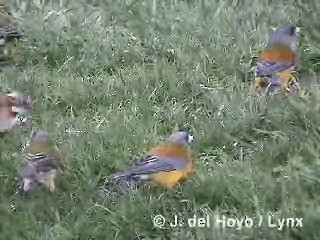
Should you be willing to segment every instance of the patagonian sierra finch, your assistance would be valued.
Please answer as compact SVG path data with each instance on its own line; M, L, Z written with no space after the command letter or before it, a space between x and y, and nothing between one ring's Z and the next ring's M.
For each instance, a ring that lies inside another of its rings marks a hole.
M296 65L297 33L301 30L295 26L289 25L285 25L278 28L270 37L268 41L265 49L261 52L259 57L255 65L254 70L254 89L266 89L268 93L268 91L279 90L279 89L286 92L290 92L290 90L297 90L295 85L297 84L292 74L294 69Z
M24 96L17 93L0 93L0 132L7 132L19 127L26 127L31 125L31 119L22 119L18 118L17 114L23 114L31 112L32 108L32 102L30 97L28 96Z
M57 149L52 143L48 133L43 131L38 131L35 135L31 140L30 145L24 150L25 154L24 161L22 166L19 170L19 174L22 179L21 190L22 196L27 196L29 192L31 192L36 189L38 185L42 184L52 193L55 189L55 181L63 164L62 163L60 154Z
M171 189L179 185L183 181L184 181L196 170L193 162L195 157L195 152L191 149L194 142L194 138L192 134L188 132L176 132L171 134L167 142L150 149L147 154L134 163L132 167L124 171L113 174L110 178L112 180L122 180L130 182L133 181L150 181L154 187L163 187Z

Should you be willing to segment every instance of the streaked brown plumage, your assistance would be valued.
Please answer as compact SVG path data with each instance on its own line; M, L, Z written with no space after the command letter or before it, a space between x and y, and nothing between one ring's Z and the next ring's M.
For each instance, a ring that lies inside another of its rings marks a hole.
M42 131L38 131L31 141L28 147L24 151L25 155L23 165L19 170L19 174L22 179L22 184L21 189L23 194L25 195L34 190L35 190L38 185L43 184L50 192L54 192L55 188L55 182L57 177L63 166L62 157L60 153L56 147L52 143L48 133Z

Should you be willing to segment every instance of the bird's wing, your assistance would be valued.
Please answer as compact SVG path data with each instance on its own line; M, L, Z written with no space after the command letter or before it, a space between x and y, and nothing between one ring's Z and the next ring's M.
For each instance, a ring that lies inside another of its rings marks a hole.
M256 64L254 72L256 78L257 77L262 77L269 76L275 73L281 72L289 69L294 66L294 63L291 61L258 61Z
M48 172L52 170L53 169L57 169L57 166L55 157L48 155L47 155L44 153L38 153L36 154L30 154L26 155L25 160L29 162L29 165L34 166L35 169L37 173L44 172Z
M127 170L122 172L117 173L112 176L112 178L126 177L140 175L146 175L161 172L168 172L180 169L184 169L185 168L187 164L185 160L181 158L169 157L161 157L148 155L142 158L141 158L136 162L134 166Z
M22 36L18 28L19 27L13 26L6 26L8 27L4 27L0 28L0 38L21 38Z
M141 168L145 167L150 168L156 167L160 171L170 171L174 170L181 169L185 168L186 164L186 162L184 159L177 157L164 157L149 155L147 155L141 159L139 163L136 163L135 167L133 168L137 168L137 167Z

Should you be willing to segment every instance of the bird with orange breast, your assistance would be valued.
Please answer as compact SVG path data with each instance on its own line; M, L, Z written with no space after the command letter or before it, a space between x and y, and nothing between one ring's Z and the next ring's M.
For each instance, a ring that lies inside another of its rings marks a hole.
M194 141L193 135L189 132L179 131L170 135L167 142L152 148L143 156L136 161L133 166L126 170L116 173L111 176L109 181L114 181L123 180L127 182L144 182L149 181L153 187L162 187L171 189L180 185L180 183L188 179L191 174L195 172L194 159L195 161L195 153L192 148Z
M297 45L297 34L301 29L291 25L285 25L278 28L270 37L264 50L260 54L254 67L254 74L253 91L255 92L264 89L268 93L282 92L286 95L291 95L298 91L298 85L293 75L293 73L297 63L296 55Z
M21 192L23 196L28 196L28 194L35 190L42 183L50 192L54 192L55 188L55 182L64 165L61 154L58 150L53 144L48 133L44 131L38 131L35 135L31 140L28 147L24 151L25 155L22 165L19 169L19 174L22 180L21 185Z
M16 128L22 127L26 127L31 125L31 119L20 119L17 114L25 114L31 112L32 108L32 102L30 97L28 96L24 96L20 94L16 93L0 93L0 132L8 132Z

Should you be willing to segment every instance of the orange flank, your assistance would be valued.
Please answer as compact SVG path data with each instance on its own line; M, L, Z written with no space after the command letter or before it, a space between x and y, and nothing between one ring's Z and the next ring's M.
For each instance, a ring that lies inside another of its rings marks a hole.
M162 186L168 188L172 188L177 185L181 182L186 180L189 176L191 174L195 172L195 168L193 162L194 156L195 158L195 153L190 149L186 148L183 144L171 143L167 143L169 144L164 144L157 147L151 149L148 153L156 156L163 157L180 158L184 160L185 164L184 168L171 171L162 171L157 173L151 174L151 178L154 186Z
M260 57L257 59L260 61L294 61L294 54L290 48L290 47L284 44L278 43L279 44L274 44L272 47L268 48L261 52Z

